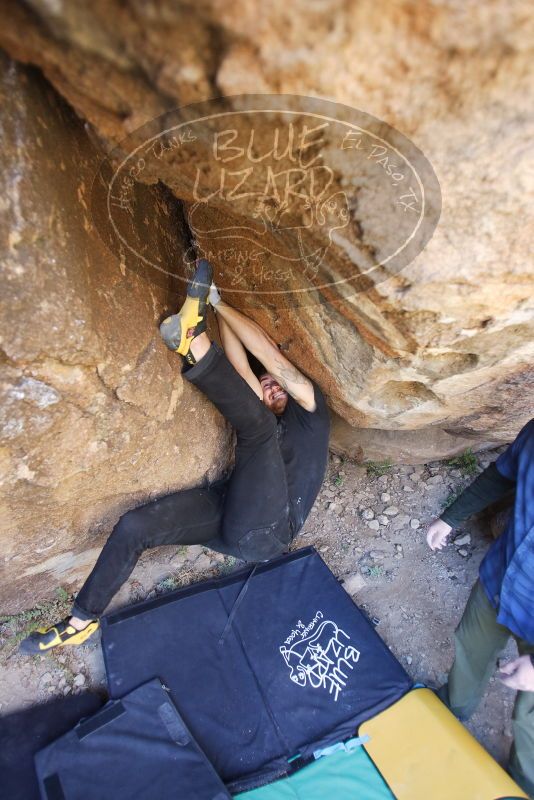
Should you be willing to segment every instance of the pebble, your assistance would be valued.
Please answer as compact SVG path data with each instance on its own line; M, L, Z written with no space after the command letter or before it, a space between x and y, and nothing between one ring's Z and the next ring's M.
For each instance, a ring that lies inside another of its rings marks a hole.
M413 493L414 491L414 489L408 485L404 485L403 487L403 491L407 493Z
M211 560L206 554L202 554L196 559L195 564L195 568L201 570L209 568L211 564Z
M81 673L80 673L75 676L75 677L73 681L74 686L79 687L84 685L86 681L85 675Z
M336 465L341 463L341 459L338 455L334 454L332 454L331 458L333 463L336 464Z
M64 655L59 655L57 659L57 661L61 664L65 664L66 662L66 656Z
M369 553L369 557L374 560L378 560L383 559L385 555L384 551L380 550L371 550Z
M432 484L438 484L443 482L443 478L441 475L437 474L427 479L427 483Z
M384 514L388 516L395 516L399 513L399 509L395 506L389 506L384 510Z
M416 518L412 518L410 521L410 527L415 530L417 530L420 526L420 520Z
M468 533L458 538L454 541L455 546L460 547L471 543L471 535Z
M367 522L368 527L373 530L378 530L380 526L378 521L373 519Z
M414 482L418 482L420 479L420 473L413 473L409 475L409 479Z
M71 692L71 688L70 686L66 686L63 690L63 694L66 695L67 695Z
M374 517L374 513L372 509L368 508L367 508L363 510L362 515L363 519L368 520L372 520Z
M187 553L185 554L185 558L189 561L193 561L202 555L203 551L201 545L191 545L187 547ZM175 557L179 562L183 561L184 557L183 553L177 553Z
M381 494L381 500L386 503L390 501L391 499L390 493L384 492L382 493Z
M351 595L355 594L359 591L366 586L366 581L360 573L355 573L351 575L344 579L343 584L344 589Z
M467 557L468 555L468 551L463 548L459 548L458 553L463 557Z
M49 683L52 681L52 676L50 672L46 672L41 676L40 683L42 685Z
M406 663L409 665L411 665L413 661L413 660L412 656L408 655L406 658Z
M377 518L378 522L382 525L386 525L389 524L390 520L388 517L383 514L379 514Z

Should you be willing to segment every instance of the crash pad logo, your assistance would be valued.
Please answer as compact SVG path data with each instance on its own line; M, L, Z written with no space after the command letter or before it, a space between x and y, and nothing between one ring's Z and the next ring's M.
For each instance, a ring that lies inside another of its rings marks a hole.
M262 301L276 305L291 297L291 305L364 291L390 277L415 258L427 244L439 220L441 203L440 186L429 162L413 143L391 126L359 110L317 98L283 95L241 95L197 103L168 113L130 134L102 165L93 186L92 209L94 222L106 244L118 254L123 272L131 268L169 289L169 276L183 283L189 278L196 258L202 255L213 262L218 288L233 294L264 295Z
M326 689L336 702L345 687L350 674L360 657L360 652L350 644L350 637L332 620L325 619L322 611L318 611L308 625L299 620L279 650L289 670L289 678L299 686L317 689Z

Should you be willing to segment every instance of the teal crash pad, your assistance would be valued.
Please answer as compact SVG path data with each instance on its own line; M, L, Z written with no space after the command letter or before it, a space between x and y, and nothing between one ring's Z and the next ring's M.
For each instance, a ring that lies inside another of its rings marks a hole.
M265 786L234 796L236 800L323 800L330 798L341 800L395 800L386 783L363 748L359 747L350 751L340 751L328 756L322 757L287 777Z

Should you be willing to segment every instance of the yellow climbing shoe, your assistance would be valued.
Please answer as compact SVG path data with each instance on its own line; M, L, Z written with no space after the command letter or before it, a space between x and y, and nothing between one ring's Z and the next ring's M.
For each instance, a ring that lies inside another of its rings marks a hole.
M206 330L206 312L213 271L209 262L205 259L200 259L192 279L188 284L186 300L178 313L168 317L162 322L159 329L166 346L171 350L179 353L184 356L188 355L192 339Z
M21 643L19 647L19 652L26 655L33 655L45 652L53 648L68 645L78 645L84 643L99 627L99 620L90 621L84 629L80 630L75 629L69 622L70 617L52 626L40 628L33 632L25 639Z

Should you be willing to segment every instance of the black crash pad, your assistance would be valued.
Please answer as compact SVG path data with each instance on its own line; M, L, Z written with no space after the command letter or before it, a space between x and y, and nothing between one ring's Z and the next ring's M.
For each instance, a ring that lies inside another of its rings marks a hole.
M399 699L413 685L409 677L313 548L306 548L258 566L251 576L251 567L220 579L203 582L110 615L103 620L102 638L109 688L112 697L120 697L156 675L165 683L190 730L231 791L257 786L287 772L289 759L299 754L307 758L315 749L352 736L358 725Z
M193 800L230 800L230 796L208 761L196 744L169 696L159 681L153 680L135 690L120 700L109 702L100 712L85 720L37 754L35 760L42 800L166 800L171 798Z

